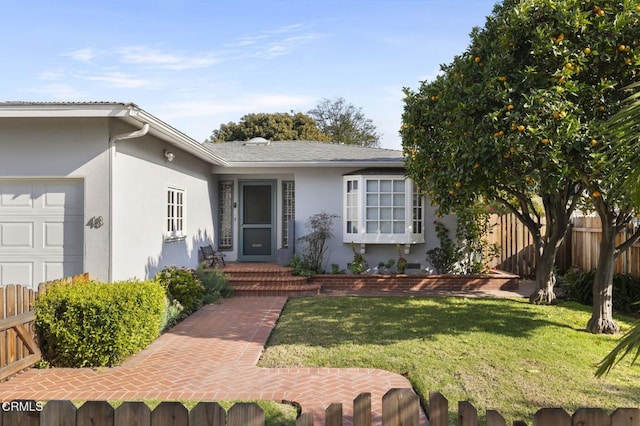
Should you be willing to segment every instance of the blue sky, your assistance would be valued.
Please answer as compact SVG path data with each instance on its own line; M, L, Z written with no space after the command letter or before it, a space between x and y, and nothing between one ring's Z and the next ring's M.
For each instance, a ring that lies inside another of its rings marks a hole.
M381 147L400 149L399 130L403 105L402 87L417 88L420 81L433 79L442 63L448 63L468 46L470 30L475 26L482 27L494 4L494 0L214 0L193 1L163 0L150 1L0 0L0 55L2 61L0 85L3 101L103 101L132 102L195 139L202 141L224 122L237 121L246 113L308 111L322 99L342 97L362 110L374 122L382 136Z

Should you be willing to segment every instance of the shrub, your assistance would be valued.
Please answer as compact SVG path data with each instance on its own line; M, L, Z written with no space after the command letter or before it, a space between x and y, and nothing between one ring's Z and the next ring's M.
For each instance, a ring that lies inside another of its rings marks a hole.
M183 318L196 311L202 306L205 289L198 276L194 270L182 267L170 266L163 269L156 275L155 279L161 283L166 290L166 294L170 301L176 300L183 308L182 312Z
M595 270L587 271L582 271L576 268L571 268L560 280L562 289L567 300L576 301L585 305L592 305L593 301L593 285L595 274ZM640 300L640 281L627 274L615 274L613 280L613 309L618 312L634 314L640 312L640 305L636 303Z
M305 276L309 277L317 273L314 269L313 270L306 260L297 255L294 255L291 261L285 265L293 269L292 274L296 276Z
M214 303L221 298L231 297L233 290L229 285L228 280L222 271L217 269L206 271L201 263L195 272L204 287L204 294L202 300L204 304Z
M312 232L297 239L304 244L303 249L303 258L313 273L324 273L324 259L328 251L326 242L334 237L333 228L333 220L338 216L324 212L310 216L307 221L306 226Z
M128 281L110 284L95 282L62 283L50 286L37 300L35 326L41 351L45 360L52 365L63 367L110 366L119 364L129 356L145 347L159 335L166 300L164 290L156 281Z
M367 261L362 254L357 251L354 243L352 241L351 246L354 256L352 262L347 265L348 270L353 274L361 274L367 271L368 265Z

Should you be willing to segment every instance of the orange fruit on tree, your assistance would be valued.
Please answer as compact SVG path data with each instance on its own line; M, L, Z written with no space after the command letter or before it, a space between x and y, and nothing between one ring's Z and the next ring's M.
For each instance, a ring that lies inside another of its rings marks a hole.
M480 168L480 163L476 162L475 162L473 166L474 169L476 169Z
M541 143L545 144L549 143L549 139L545 138L543 138L542 140L541 138Z
M482 59L478 56L477 55L474 59L475 64L476 63L479 63L481 60Z
M619 46L618 44L618 51L623 52L626 50L626 46L624 44L620 44Z
M507 106L507 110L510 111L514 109L514 105L510 104Z
M601 196L601 193L600 192L596 190L596 192L595 190L592 194L592 196L595 198L597 198Z
M583 52L588 55L591 54L591 49L588 47L584 49Z
M521 132L525 130L525 126L523 125L518 125L517 128L517 130Z
M455 185L456 188L461 188L462 185L461 182L456 182Z
M598 142L596 139L592 139L591 141L591 145L594 146L595 146L599 143Z

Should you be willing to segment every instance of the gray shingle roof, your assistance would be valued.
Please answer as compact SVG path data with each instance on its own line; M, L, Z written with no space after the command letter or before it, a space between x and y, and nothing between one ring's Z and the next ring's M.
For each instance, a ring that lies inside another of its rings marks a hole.
M396 150L364 147L360 146L296 140L297 141L272 141L267 144L261 143L248 143L244 141L238 141L218 143L204 143L205 147L224 160L235 165L246 165L259 163L266 164L272 163L283 164L289 163L294 164L304 164L335 163L336 165L346 163L379 163L403 165L404 161L402 151Z

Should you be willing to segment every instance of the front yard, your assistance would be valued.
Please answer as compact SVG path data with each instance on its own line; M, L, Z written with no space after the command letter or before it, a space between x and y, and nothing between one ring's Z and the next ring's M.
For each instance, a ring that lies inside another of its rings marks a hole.
M520 300L448 298L405 298L330 297L290 299L270 339L259 365L263 367L306 366L329 367L367 367L384 369L407 376L420 396L427 401L429 391L439 391L448 399L452 411L457 405L457 401L469 400L483 416L486 408L498 410L509 423L521 419L530 423L532 414L542 407L562 407L571 412L580 407L640 407L640 365L631 366L625 360L603 379L594 378L595 366L615 344L616 337L589 334L583 330L589 318L588 308L574 303L566 303L556 307L532 305ZM633 319L618 318L623 329L628 329Z

